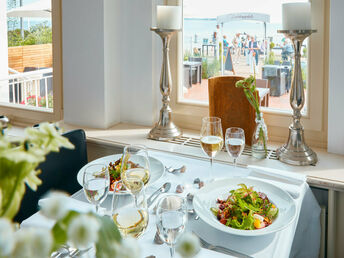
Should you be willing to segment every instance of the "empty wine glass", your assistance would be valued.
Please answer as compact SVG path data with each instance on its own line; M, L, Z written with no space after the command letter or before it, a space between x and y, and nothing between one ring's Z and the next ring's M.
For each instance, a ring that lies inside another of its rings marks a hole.
M182 234L184 232L187 220L187 207L186 200L180 196L171 194L168 194L161 198L158 204L156 212L156 217L157 231L160 237L164 242L170 246L170 252L171 258L175 257L174 256L175 250L175 245L178 239Z
M225 143L228 154L234 159L234 167L236 167L236 163L237 159L241 154L244 149L245 143L245 134L243 128L232 127L231 128L227 128L225 138Z
M118 181L114 190L113 198L112 203L112 217L120 232L123 237L131 236L137 238L143 234L148 226L149 216L148 212L144 186L142 181L137 179L136 177L132 178L128 177L127 181L131 186L135 186L132 190L133 195L128 195L125 186L122 181Z
M205 154L210 157L210 161L211 167L209 173L209 175L210 181L213 177L212 171L213 169L213 160L219 151L222 149L223 145L223 134L222 130L221 119L217 117L204 117L202 120L202 126L200 135L201 139L200 140L201 146Z
M130 186L126 185L127 181L126 182L126 177L132 177L134 176L140 178L145 186L148 182L150 177L150 166L147 149L144 145L130 145L125 147L123 153L121 165L121 177L124 184L125 184L130 192Z
M110 181L108 169L106 164L91 164L85 168L83 176L83 187L86 197L88 201L96 206L96 211L98 214L99 207L101 203L105 200L107 195L109 191Z

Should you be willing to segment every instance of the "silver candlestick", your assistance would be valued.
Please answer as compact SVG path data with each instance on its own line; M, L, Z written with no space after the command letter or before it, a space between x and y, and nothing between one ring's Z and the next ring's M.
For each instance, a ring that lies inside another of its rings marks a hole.
M182 133L180 129L173 123L172 118L171 109L169 105L170 99L170 95L172 88L172 82L170 69L169 58L169 46L171 37L177 32L182 30L172 29L167 29L151 28L151 30L158 34L161 38L163 43L163 60L160 79L160 91L162 95L162 101L163 105L160 111L160 115L159 120L151 130L149 133L148 138L158 140L167 140L175 138L180 137Z
M294 165L314 165L318 161L316 153L305 143L304 134L304 129L300 122L301 116L301 109L304 107L305 99L302 74L301 69L300 54L303 41L309 36L317 30L278 30L279 33L282 33L292 41L294 49L294 65L290 97L290 104L293 110L293 121L289 128L289 135L287 143L277 149L277 155L280 161Z

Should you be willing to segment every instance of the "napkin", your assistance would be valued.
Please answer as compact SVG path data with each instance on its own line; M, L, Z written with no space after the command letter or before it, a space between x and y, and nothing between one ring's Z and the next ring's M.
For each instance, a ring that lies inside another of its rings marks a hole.
M249 175L258 177L260 176L263 178L281 182L283 183L296 185L300 186L304 183L306 182L306 176L302 174L293 172L286 171L275 169L250 165L248 167L251 171Z
M51 229L54 225L55 224L55 220L50 219L46 217L39 212L38 212L28 218L22 222L20 226L23 227L42 227ZM91 212L89 211L95 212L95 206L88 203L77 200L73 198L67 197L66 198L65 204L67 208L67 209L72 210L83 213ZM39 200L38 205L40 206L44 205L45 202L49 202L49 198L46 198Z
M50 219L44 216L39 212L37 212L28 218L22 221L22 222L20 225L21 228L26 227L45 228L49 229L53 228L54 224L55 224L55 220Z
M288 192L294 199L298 199L300 196L301 187L306 183L306 176L302 174L274 169L250 165L248 168L250 170L249 177L265 181L281 188Z
M85 213L92 211L95 212L95 205L77 200L73 198L67 197L65 199L65 205L67 208L67 209L76 211L80 212ZM50 201L49 199L51 198L42 198L44 199L40 199L38 203L39 206L43 206L45 202L49 202Z

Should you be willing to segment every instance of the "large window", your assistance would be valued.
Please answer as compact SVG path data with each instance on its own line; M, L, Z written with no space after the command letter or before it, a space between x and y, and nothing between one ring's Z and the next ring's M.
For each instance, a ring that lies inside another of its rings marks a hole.
M186 102L191 101L208 103L208 78L219 75L234 75L246 77L255 74L259 93L261 98L261 105L270 109L290 111L289 96L290 91L294 52L290 40L276 31L282 28L281 4L289 1L282 0L265 1L247 0L239 1L231 0L213 0L209 5L209 1L183 0L184 15L183 44L183 80L181 100ZM307 91L307 74L308 68L307 64L308 44L305 40L302 50L301 61L305 92ZM306 103L304 110L308 107Z
M1 3L0 14L1 18L4 22L0 23L0 32L1 42L8 42L0 45L0 54L1 58L0 62L0 113L8 115L16 120L31 122L37 122L44 120L56 120L61 118L61 97L60 70L56 63L59 54L60 34L59 28L60 20L59 16L60 1L42 0L6 0L6 3ZM56 73L58 78L54 79Z
M261 80L262 94L269 93L269 102L263 96L261 102L265 120L268 126L269 140L273 141L284 142L288 134L288 127L291 122L292 111L289 102L290 82L292 74L293 58L293 52L289 41L281 34L276 32L281 26L281 5L289 0L282 1L278 0L254 1L248 0L237 1L231 0L166 0L167 5L183 5L184 25L183 32L172 39L171 52L175 51L170 60L174 86L171 99L174 120L181 126L197 130L201 127L201 118L208 115L208 99L207 80L211 75L233 74L245 76L256 73L257 79ZM303 111L302 123L305 129L307 143L314 146L326 147L327 141L327 89L328 67L328 32L329 0L312 0L312 27L318 30L304 44L302 52L302 66L303 70L306 101ZM258 46L253 57L245 46L251 37ZM258 13L269 15L270 20L265 22L266 26L266 37L265 33L264 18L254 20L248 13ZM236 18L227 22L219 23L221 15L239 14ZM202 71L199 77L199 65ZM221 58L223 63L223 71L221 65ZM228 58L231 58L230 66Z

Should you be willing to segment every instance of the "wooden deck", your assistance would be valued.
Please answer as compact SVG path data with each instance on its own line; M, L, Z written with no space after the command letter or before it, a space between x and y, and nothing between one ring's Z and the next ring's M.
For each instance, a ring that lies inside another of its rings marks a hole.
M191 88L188 89L184 88L184 99L196 100L204 102L208 102L208 80L203 78L201 83L193 84ZM289 99L289 92L279 97L275 97L271 96L269 98L269 107L278 109L287 110L291 110ZM236 75L240 76L247 77L253 74L253 70L250 66L246 64L246 57L241 55L237 63L233 62L234 69ZM263 62L264 58L261 56L259 60L257 69L256 70L256 78L262 78L262 74L261 74ZM233 73L225 71L224 75L233 75Z
M8 66L13 69L19 72L24 72L24 68L48 68L52 67L52 44L43 44L39 45L29 45L13 47L8 47Z

